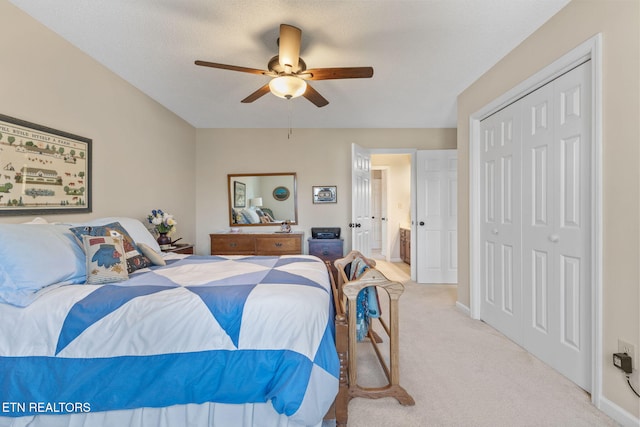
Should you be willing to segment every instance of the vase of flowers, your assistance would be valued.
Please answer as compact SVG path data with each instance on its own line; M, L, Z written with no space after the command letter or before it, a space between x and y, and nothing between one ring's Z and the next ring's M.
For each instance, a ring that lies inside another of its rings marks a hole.
M169 249L171 246L171 238L169 237L175 230L177 223L172 215L162 211L161 209L154 209L148 217L148 222L153 225L155 230L158 234L157 240L161 249Z

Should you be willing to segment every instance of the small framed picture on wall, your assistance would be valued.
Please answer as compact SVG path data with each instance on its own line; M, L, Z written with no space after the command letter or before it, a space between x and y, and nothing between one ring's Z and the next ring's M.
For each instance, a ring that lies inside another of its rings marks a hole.
M313 186L313 204L333 203L337 203L337 186Z
M246 207L246 184L238 181L234 181L234 208L242 208Z

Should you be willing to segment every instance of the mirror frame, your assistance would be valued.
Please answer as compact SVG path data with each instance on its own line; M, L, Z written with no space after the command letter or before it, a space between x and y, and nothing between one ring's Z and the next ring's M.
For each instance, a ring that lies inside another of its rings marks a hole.
M232 186L235 179L240 178L269 176L267 177L280 176L291 177L293 180L292 188L289 190L290 194L288 198L292 198L293 201L294 215L293 221L288 221L292 225L298 225L297 185L297 174L294 172L280 172L278 173L253 173L231 174L227 174L228 188L228 203L229 225L231 227L242 227L265 226L280 226L281 222L266 223L238 224L233 223L233 216L232 212L235 207L234 198L234 189ZM273 196L272 192L279 188L279 186L273 189L268 195L269 197L273 197L275 202L279 200ZM267 197L266 193L263 197ZM246 202L248 205L248 200Z

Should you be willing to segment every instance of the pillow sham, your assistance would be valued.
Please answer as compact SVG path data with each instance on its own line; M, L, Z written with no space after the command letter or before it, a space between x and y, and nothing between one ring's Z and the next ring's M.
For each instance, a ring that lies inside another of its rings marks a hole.
M96 236L122 236L128 273L131 273L139 269L145 268L152 265L151 261L138 250L133 239L119 222L115 222L103 225L87 225L70 228L70 231L75 235L79 242L83 242L83 235Z
M151 247L144 243L138 243L137 245L140 250L154 265L158 265L162 266L166 265L166 262L160 253L154 251Z
M67 226L48 224L0 224L0 301L21 307L29 305L36 297L36 292L44 287L56 284L77 284L84 283L86 276L85 255Z
M268 208L261 208L262 212L270 218L271 222L272 222L276 221L272 210Z
M253 224L260 223L260 219L259 216L255 210L251 209L245 209L244 212L247 216L249 219L249 223Z
M75 226L98 225L103 225L118 222L124 227L136 244L140 243L144 243L151 247L155 251L159 253L161 249L155 238L140 220L128 217L105 217L79 224L72 224Z
M122 236L95 236L83 235L83 245L86 255L86 284L101 284L122 281L128 279L127 265Z

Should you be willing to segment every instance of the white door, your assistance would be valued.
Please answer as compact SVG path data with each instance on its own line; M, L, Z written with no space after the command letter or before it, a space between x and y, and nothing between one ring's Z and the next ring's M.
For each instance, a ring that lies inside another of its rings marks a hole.
M381 210L380 214L381 218L381 254L388 262L390 258L390 254L388 238L388 223L389 225L388 216L387 202L388 188L388 183L387 170L382 168L381 173Z
M417 283L457 283L457 150L419 150L417 154L417 189L416 236L415 243L416 247Z
M591 320L590 247L591 216L589 211L591 189L590 142L590 67L583 64L482 121L481 174L481 287L482 293L481 318L586 390L591 388L591 355L590 324Z
M371 199L371 155L368 150L355 144L352 144L352 219L349 225L352 230L352 249L359 251L366 257L370 257L371 219L370 221Z
M527 296L523 306L525 319L524 340L529 351L554 367L583 388L589 389L591 385L590 294L590 194L590 120L584 118L590 116L590 67L583 65L564 75L523 99L524 116L522 145L523 163L522 214L523 232L523 289Z
M379 176L372 179L372 189L371 196L372 200L371 213L371 225L372 223L371 232L372 236L371 241L371 250L381 251L382 241L382 222L381 224L382 208L381 179ZM373 173L382 174L379 170Z
M522 340L522 295L520 259L521 255L520 180L520 162L521 104L514 104L481 121L481 168L480 187L482 192L481 205L481 263L482 267L481 284L481 318L519 344Z

